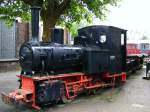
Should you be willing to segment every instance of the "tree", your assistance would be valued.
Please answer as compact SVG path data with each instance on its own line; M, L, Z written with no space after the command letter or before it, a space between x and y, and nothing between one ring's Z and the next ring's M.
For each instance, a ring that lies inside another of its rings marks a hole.
M141 39L144 40L148 40L148 37L145 35L143 35Z
M25 21L29 21L31 17L30 16L30 7L33 6L37 6L41 7L41 18L43 21L43 40L45 41L49 41L50 29L55 27L55 25L59 25L67 27L69 29L71 29L75 23L78 24L80 24L81 20L83 20L89 23L92 22L93 17L97 17L101 19L105 18L106 11L108 11L108 6L112 5L116 5L117 2L121 0L0 0L0 6L1 4L0 10L0 14L1 14L0 18L3 19L7 20L8 24L9 23L15 19L16 17L20 17Z

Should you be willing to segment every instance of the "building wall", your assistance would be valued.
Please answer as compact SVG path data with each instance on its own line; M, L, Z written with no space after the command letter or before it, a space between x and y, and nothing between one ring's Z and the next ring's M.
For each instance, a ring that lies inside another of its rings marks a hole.
M7 71L19 69L19 64L18 59L20 46L25 42L27 42L29 39L29 24L27 23L22 23L14 22L13 26L9 27L6 25L4 21L0 21L0 72L5 71Z
M0 23L0 59L10 59L15 58L16 54L15 55L16 46L15 41L16 43L16 25L14 21L13 26L9 27L5 24L5 22L1 20Z

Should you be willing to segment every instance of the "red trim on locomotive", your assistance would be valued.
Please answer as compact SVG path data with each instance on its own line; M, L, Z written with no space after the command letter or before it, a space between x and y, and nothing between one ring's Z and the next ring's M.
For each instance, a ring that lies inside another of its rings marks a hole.
M36 86L35 82L44 81L49 81L49 83L53 83L55 81L59 81L57 80L63 81L63 83L65 86L66 93L65 96L67 100L71 100L75 98L79 93L87 91L89 92L96 89L111 86L109 87L113 86L112 87L117 84L117 81L122 82L126 82L126 73L122 72L124 73L119 74L115 74L111 75L108 73L106 73L102 75L86 75L82 73L70 74L66 74L51 76L35 77L31 77L23 75L20 75L20 77L22 81L22 88L10 93L11 94L7 95L4 93L2 93L2 98L5 103L10 104L26 104L31 106L36 109L40 109L39 105L36 102L36 93L35 86ZM101 78L100 76L105 76ZM72 93L73 93L73 95L69 94ZM64 97L63 95L60 97Z

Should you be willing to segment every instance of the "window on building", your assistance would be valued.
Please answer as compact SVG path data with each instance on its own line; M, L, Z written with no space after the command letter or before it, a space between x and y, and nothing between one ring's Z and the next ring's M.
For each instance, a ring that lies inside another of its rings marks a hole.
M0 21L0 59L14 59L16 56L16 31L15 22L12 27L8 27L5 23L4 21Z

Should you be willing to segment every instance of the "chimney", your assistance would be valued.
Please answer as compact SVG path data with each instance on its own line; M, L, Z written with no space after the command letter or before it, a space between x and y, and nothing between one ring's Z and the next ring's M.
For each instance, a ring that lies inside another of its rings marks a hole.
M31 13L32 21L31 19L32 29L32 41L39 41L39 26L40 16L40 12L41 8L36 6L33 6L31 9Z

